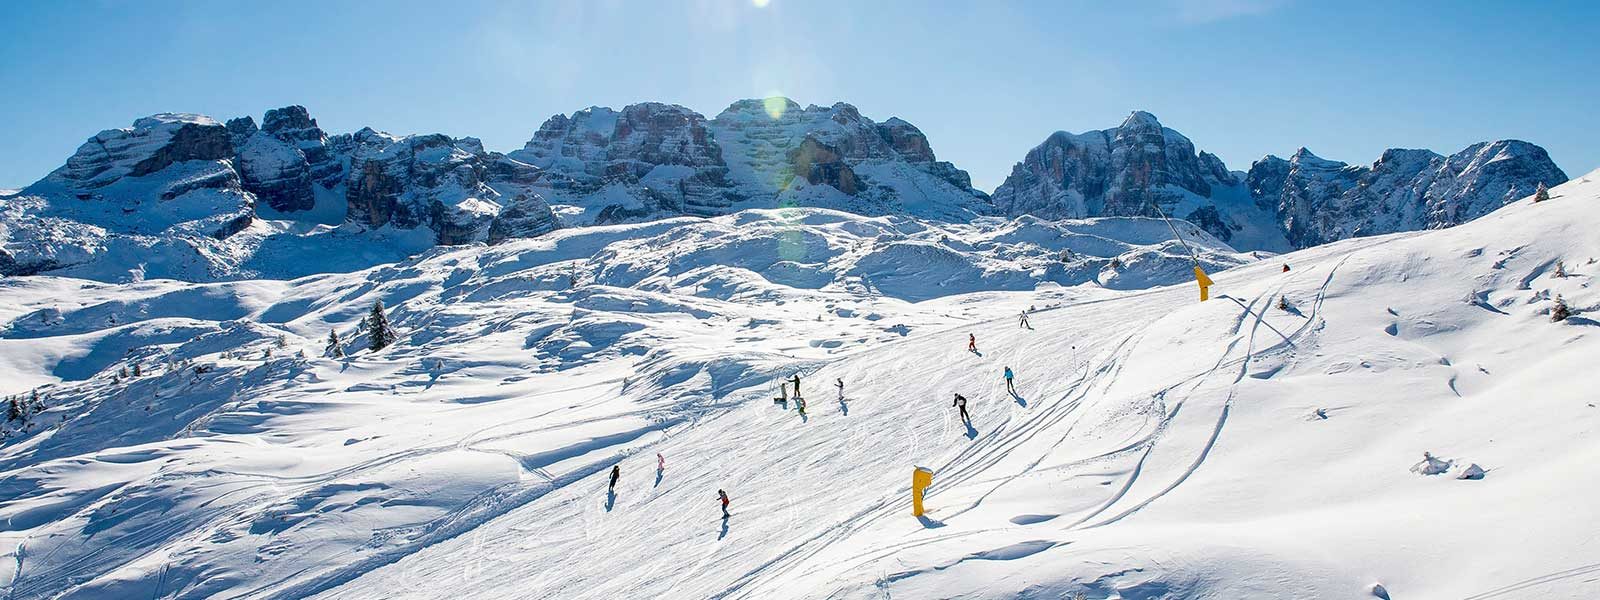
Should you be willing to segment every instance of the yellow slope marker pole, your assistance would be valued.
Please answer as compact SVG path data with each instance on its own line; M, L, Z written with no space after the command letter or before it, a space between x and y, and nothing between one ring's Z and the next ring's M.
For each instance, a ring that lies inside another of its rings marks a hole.
M1175 238L1190 255L1194 266L1194 271L1197 283L1200 289L1200 301L1204 302L1210 298L1208 289L1213 283L1200 267L1197 254L1187 244L1171 221L1155 202L1147 200L1147 204L1154 208L1162 220L1167 224L1174 234Z
M1199 266L1194 266L1194 272L1200 291L1200 301L1205 301L1209 299L1208 288L1214 283L1206 274Z
M924 515L924 509L923 502L925 489L931 485L933 475L933 471L924 467L916 467L913 472L912 487L913 516L920 517Z

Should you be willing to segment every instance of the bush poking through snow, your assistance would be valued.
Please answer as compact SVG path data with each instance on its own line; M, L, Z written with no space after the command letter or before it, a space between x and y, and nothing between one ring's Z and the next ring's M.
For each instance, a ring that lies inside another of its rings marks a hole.
M378 300L374 304L365 322L369 333L369 349L375 352L387 347L396 341L397 335L387 320L382 302Z
M1558 295L1555 300L1555 304L1551 311L1551 318L1552 322L1558 322L1566 320L1571 314L1571 310L1562 297Z

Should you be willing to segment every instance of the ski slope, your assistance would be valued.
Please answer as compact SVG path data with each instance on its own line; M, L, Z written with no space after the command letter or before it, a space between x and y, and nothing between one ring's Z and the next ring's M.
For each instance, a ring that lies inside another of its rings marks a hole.
M815 210L780 222L748 212L689 227L673 221L559 235L494 247L441 250L390 267L283 282L95 284L56 277L6 281L0 354L8 380L50 385L51 407L0 448L0 578L12 598L883 598L1236 598L1241 597L1592 598L1600 587L1600 543L1596 538L1600 414L1586 372L1597 349L1598 172L1553 189L1550 202L1524 200L1457 228L1350 240L1213 272L1212 300L1199 303L1192 283L1145 289L1100 269L1089 286L1050 270L1006 269L1008 259L1046 255L1090 238L1021 228L922 232L912 226ZM328 328L347 332L376 297L393 307L402 345L341 360L318 358ZM1166 276L1167 247L1155 238L1114 248L1130 272ZM924 519L910 516L909 474L919 464L935 471ZM129 360L193 362L118 384L108 379ZM774 404L777 379L800 374L808 414ZM1451 463L1437 476L1412 472L1425 451ZM928 247L941 236L946 252L895 257L892 246ZM961 423L949 404L955 392L970 398L971 426ZM1577 313L1562 323L1548 317L1557 294ZM732 496L732 518L720 520L716 490ZM1019 395L1007 395L1001 371L1015 370ZM605 488L613 464L623 473L615 495ZM1473 463L1486 474L1458 479ZM1032 305L1029 329L1016 316Z

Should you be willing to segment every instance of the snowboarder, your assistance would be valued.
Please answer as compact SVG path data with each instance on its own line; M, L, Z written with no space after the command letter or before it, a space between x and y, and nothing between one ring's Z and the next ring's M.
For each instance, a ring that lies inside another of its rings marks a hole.
M774 402L777 404L782 404L786 409L788 402L788 385L786 380L780 380L780 384L779 388L780 394L779 398L774 398Z
M954 400L952 406L959 408L960 415L963 422L970 422L970 417L967 411L967 399L958 393L954 394Z
M728 507L730 503L730 499L724 490L720 489L717 491L722 511L722 518L726 519L730 517Z
M806 415L806 405L805 400L801 397L797 395L795 398L796 408L800 416L805 417Z
M1012 370L1007 365L1004 369L1004 378L1007 386L1008 394L1017 395L1014 387L1014 375Z
M614 492L614 489L620 477L620 465L614 465L610 475L610 482L607 490Z
M975 339L975 335L969 333L969 340L968 351L975 353L977 352Z
M1031 329L1031 325L1029 322L1027 311L1022 311L1020 315L1019 324L1019 328L1026 328Z

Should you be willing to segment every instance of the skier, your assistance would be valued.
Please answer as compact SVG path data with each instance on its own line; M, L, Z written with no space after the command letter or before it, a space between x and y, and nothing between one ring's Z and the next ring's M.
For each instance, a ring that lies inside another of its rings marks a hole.
M844 403L844 383L842 378L836 378L836 386L838 389L838 396L839 402Z
M722 518L726 519L730 517L728 507L730 503L730 499L724 490L720 489L718 491L718 497L720 501L722 512Z
M774 399L774 403L783 404L785 408L787 408L788 400L788 385L786 380L780 380L780 397Z
M664 456L659 452L657 453L658 465L658 471L664 471Z
M1014 386L1014 374L1008 365L1004 369L1004 376L1009 394L1016 395L1016 392Z
M967 399L958 393L954 395L953 407L958 407L963 422L970 422L970 417L967 411Z
M1019 327L1031 329L1031 325L1029 322L1027 311L1022 311L1020 315L1019 323Z
M620 477L620 465L614 465L611 472L608 490L614 492L614 489Z
M792 377L792 382L794 386L794 395L797 400L801 398L800 376L799 376L798 372Z
M804 399L796 394L795 398L796 408L798 412L802 417L806 417L806 404Z
M969 333L969 340L968 351L975 353L977 352L975 339L975 335Z

